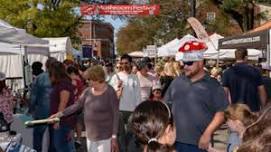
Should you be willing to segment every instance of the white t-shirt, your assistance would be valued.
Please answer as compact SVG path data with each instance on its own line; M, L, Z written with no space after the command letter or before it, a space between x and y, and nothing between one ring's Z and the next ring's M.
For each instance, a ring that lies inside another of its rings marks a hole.
M122 81L123 89L122 94L120 98L120 108L119 106L120 111L128 111L133 112L137 105L141 103L141 99L140 84L138 79L136 75L132 74L127 74L123 72L119 72L112 77L112 83L111 83L115 90L119 89L118 88L119 81Z
M151 93L152 87L156 84L158 80L154 79L156 78L148 74L148 76L147 77L143 76L139 71L137 74L140 84L141 92L141 97L142 101L148 100Z

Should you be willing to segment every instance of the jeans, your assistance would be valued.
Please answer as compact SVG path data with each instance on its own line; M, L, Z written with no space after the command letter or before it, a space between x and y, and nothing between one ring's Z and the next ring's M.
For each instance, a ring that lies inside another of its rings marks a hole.
M175 143L176 147L176 152L207 152L207 151L199 149L197 145L186 144L178 142Z
M57 129L54 129L53 134L54 147L56 151L57 152L76 152L74 142L73 131L71 127L66 125L59 125L61 126Z
M33 129L33 148L38 152L42 152L43 137L47 127L47 125L38 125L40 126L35 126Z

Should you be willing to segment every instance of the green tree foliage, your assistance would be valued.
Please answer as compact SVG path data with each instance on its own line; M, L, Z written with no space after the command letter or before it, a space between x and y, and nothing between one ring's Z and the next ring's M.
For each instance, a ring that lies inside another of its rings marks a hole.
M271 4L271 1L269 0L257 0L257 2L267 4Z
M256 4L254 3L258 2L266 4L271 4L271 1L269 0L212 0L215 1L222 9L222 10L230 16L238 23L243 32L250 30L254 28L254 22L257 20L262 19L265 17L265 13L257 13L255 12Z
M57 37L70 36L72 40L76 43L80 42L76 34L77 28L80 24L81 18L75 10L74 7L79 6L80 0L58 0L59 3L55 3L51 0L0 0L0 18L4 20L17 27L26 29L30 33L38 37Z
M188 8L187 1L173 0L160 0L160 2L153 1L157 4L160 4L160 16L134 17L129 17L127 26L122 28L117 34L117 49L120 54L124 53L141 50L147 45L153 44L161 42L167 42L177 37L184 35L186 28L186 18L188 17L188 13L189 9Z
M165 43L170 41L177 37L179 38L189 33L193 33L193 29L189 27L186 20L190 15L190 10L189 1L185 0L160 0L161 11L159 16L153 16L141 18L138 17L132 18L128 21L127 27L122 28L117 35L117 47L118 51L122 53L126 52L137 51L142 50L146 45L158 43L161 41ZM210 0L199 0L197 6L196 17L205 27L207 32L211 34L216 32L225 36L232 35L242 31L234 26L230 19L229 15L220 10L216 1ZM211 21L207 21L207 12L216 12L215 20Z

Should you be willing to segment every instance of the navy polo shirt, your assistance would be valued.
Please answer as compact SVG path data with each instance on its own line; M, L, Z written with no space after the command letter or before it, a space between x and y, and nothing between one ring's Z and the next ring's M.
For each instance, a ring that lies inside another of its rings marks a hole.
M213 118L216 112L224 111L228 104L228 102L222 87L218 82L218 81L212 78L207 74L203 78L195 82L191 82L191 80L185 76L181 76L175 79L171 84L164 98L166 102L172 104L172 110L173 116L176 126L177 136L176 141L187 144L198 145L199 140L201 136L204 132Z

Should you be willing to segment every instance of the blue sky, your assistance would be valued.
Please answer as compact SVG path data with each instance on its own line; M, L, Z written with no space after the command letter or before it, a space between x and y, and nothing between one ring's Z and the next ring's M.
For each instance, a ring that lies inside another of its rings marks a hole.
M105 22L111 23L113 26L115 30L115 33L122 27L126 26L126 22L122 20L118 19L120 18L114 19L113 20L111 16L105 16L104 18Z

